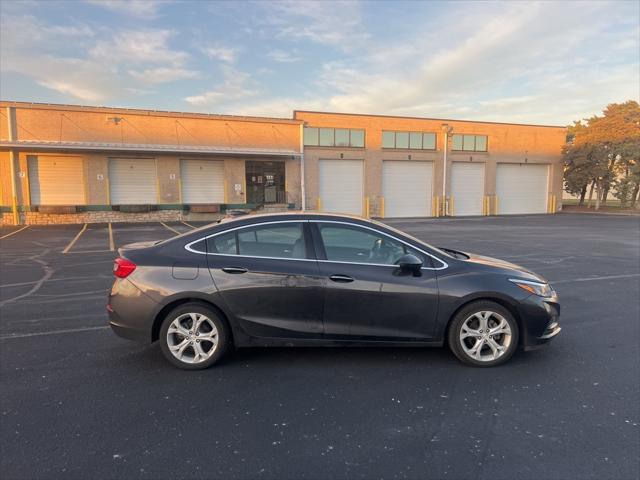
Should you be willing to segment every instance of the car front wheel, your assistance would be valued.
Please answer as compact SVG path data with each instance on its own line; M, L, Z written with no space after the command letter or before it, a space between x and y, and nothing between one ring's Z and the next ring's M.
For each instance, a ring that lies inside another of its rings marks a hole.
M216 312L203 304L195 303L187 303L176 308L167 315L162 324L159 337L162 351L165 356L175 367L192 370L208 368L221 359L228 347L230 336L226 321Z
M496 303L488 301L480 301L467 306L457 313L453 320L448 333L448 344L455 355L463 362L469 365L481 367L490 367L504 363L513 355L517 347L519 332L517 322L507 309Z

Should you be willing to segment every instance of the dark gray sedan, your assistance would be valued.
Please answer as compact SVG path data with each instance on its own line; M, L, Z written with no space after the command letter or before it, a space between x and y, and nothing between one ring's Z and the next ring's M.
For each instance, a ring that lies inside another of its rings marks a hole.
M131 244L120 249L114 267L115 280L107 305L112 329L122 337L147 342L160 341L162 351L172 364L187 369L207 368L220 360L230 348L253 346L347 346L352 345L391 346L442 346L445 342L459 359L472 366L495 366L508 360L519 346L527 350L544 345L560 332L558 296L545 279L519 266L499 260L432 246L383 224L349 216L295 213L251 216L204 227L165 241Z

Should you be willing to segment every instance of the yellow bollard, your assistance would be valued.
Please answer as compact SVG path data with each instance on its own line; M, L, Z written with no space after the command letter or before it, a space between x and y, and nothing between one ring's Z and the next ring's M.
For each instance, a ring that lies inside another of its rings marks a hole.
M366 197L365 198L365 218L370 218L370 201L368 196Z
M318 211L322 211L322 204L321 199L319 196L317 199L317 209Z
M385 216L385 201L384 197L380 197L380 208L379 206L380 211L379 213L381 218L384 218Z

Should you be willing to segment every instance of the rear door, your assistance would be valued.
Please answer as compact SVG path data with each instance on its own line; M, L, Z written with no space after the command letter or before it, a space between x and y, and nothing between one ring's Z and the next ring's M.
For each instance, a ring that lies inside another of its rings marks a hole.
M359 340L426 340L435 336L438 299L437 279L430 258L425 254L395 238L370 228L343 222L321 221L311 221L314 234L314 243L319 246L317 252L320 272L326 281L324 309L324 327L326 336ZM412 253L423 259L425 268L416 276L397 267L396 262L404 253Z
M207 243L209 268L216 286L228 308L244 330L252 336L261 337L320 338L323 332L322 315L323 302L322 298L324 281L321 276L312 250L307 221L281 221L264 223L241 227L209 237Z

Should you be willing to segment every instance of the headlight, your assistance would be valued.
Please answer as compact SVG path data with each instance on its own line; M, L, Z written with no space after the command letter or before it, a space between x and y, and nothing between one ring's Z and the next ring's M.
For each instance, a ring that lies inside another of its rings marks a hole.
M547 283L543 283L516 279L508 279L519 287L528 292L542 297L549 297L554 296L555 292L551 286Z

